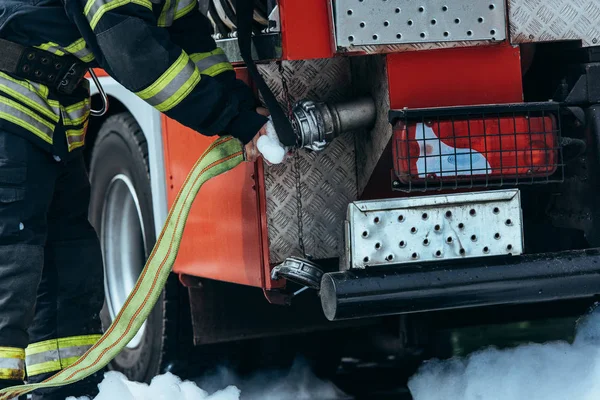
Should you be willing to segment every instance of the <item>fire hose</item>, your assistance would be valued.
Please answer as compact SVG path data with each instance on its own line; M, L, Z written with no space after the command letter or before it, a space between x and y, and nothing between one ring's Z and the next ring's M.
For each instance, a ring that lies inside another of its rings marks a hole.
M230 137L224 137L215 141L198 160L188 175L171 208L164 226L151 254L146 263L136 284L119 313L101 338L76 362L41 383L17 386L0 390L0 400L6 400L18 397L37 389L57 387L74 383L82 380L105 367L127 344L136 334L143 324L160 296L175 261L182 238L187 218L193 203L200 189L205 182L234 168L244 161L241 142Z

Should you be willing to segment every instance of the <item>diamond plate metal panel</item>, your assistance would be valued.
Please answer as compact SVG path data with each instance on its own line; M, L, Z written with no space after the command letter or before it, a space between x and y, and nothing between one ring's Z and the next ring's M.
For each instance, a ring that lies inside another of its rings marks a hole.
M600 2L596 0L509 0L510 37L512 43L539 42L563 40L581 40L584 47L597 45L600 38Z
M356 168L354 134L349 133L337 138L323 153L300 151L300 164L303 232L306 253L317 259L339 257L343 250L343 229L346 208L357 196ZM265 165L265 180L270 258L271 263L278 263L292 255L302 255L298 240L298 210L296 198L297 194L294 171L294 164L291 160L281 165L271 166ZM349 62L346 58L283 62L283 71L292 103L301 99L308 99L320 101L337 101L350 98L352 93ZM287 107L283 90L283 86L278 63L259 65L259 70L283 107Z

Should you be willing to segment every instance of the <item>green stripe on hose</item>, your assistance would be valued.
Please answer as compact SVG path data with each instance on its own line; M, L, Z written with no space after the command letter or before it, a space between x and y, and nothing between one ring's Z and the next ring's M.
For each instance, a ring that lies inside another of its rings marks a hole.
M75 363L59 372L42 383L13 387L0 390L0 400L6 400L23 395L37 389L61 386L74 383L87 377L105 367L126 345L136 334L148 316L160 295L173 266L179 247L187 218L195 198L202 185L207 181L234 168L243 161L242 143L230 137L225 137L217 140L210 146L195 164L185 181L170 211L160 236L140 276L136 285L120 312L100 340L92 347Z

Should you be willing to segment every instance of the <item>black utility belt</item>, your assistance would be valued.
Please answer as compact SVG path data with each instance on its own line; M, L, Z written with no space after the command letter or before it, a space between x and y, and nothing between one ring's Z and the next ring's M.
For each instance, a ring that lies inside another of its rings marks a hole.
M71 55L57 56L50 52L32 47L27 47L0 38L0 70L9 74L41 84L45 85L59 93L69 95L73 93L84 77L88 69L85 63Z

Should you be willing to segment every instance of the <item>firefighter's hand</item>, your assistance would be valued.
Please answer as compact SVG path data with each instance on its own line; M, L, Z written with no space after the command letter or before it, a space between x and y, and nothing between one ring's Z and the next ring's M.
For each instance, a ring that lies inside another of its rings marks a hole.
M253 139L252 141L245 145L245 149L246 161L251 162L255 162L261 154L260 153L257 146L258 139L262 136L267 134L266 128L267 124L265 124L259 131ZM256 112L264 116L268 116L270 115L269 111L265 108L260 107L256 109Z

